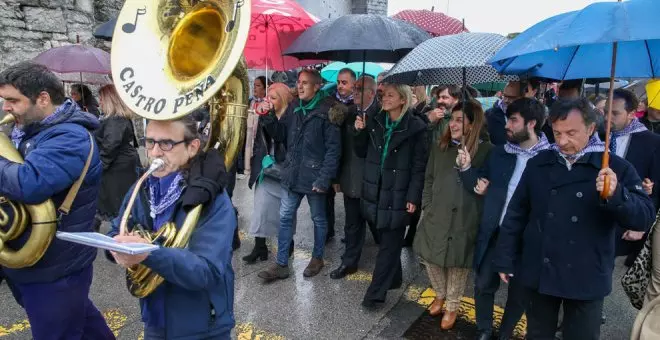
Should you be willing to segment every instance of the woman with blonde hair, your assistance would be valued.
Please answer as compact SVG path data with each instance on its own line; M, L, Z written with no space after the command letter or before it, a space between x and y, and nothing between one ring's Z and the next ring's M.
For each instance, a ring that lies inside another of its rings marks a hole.
M430 309L430 314L434 316L441 314L444 306L446 310L441 322L441 328L445 330L453 328L460 304L460 299L463 293L473 261L473 256L482 207L482 198L474 191L467 191L461 183L456 165L458 156L464 153L470 153L473 167L481 167L493 145L482 139L485 119L481 104L473 99L464 102L460 102L453 108L448 126L438 143L432 146L426 170L422 200L423 217L414 242L413 249L421 258L436 294L436 298Z
M361 202L363 217L378 229L381 240L371 283L362 302L363 308L372 309L385 302L387 290L400 288L402 284L402 272L400 256L404 241L404 235L412 215L420 207L424 178L424 173L428 156L428 147L427 126L421 118L414 114L411 105L412 91L408 85L387 84L382 87L382 109L379 113L367 116L366 123L360 114L355 120L354 151L357 156L365 159L362 186Z
M134 113L126 106L117 93L114 85L106 85L99 90L100 108L103 115L99 129L95 131L95 137L103 167L103 172L98 200L98 209L101 219L110 219L118 214L123 198L133 184L137 179L137 170L139 166L139 157L137 151L137 140L135 136L132 120Z
M248 264L253 264L259 260L266 261L268 257L268 249L266 245L266 239L272 237L277 238L280 224L279 209L282 192L281 185L277 173L281 163L285 160L286 152L286 143L276 143L268 134L259 122L256 132L251 161L251 171L248 186L255 189L255 196L249 234L255 237L255 247L243 260ZM273 114L280 120L293 98L290 89L283 83L270 84L266 98L264 103L256 109L257 114L262 115ZM293 250L293 245L290 249L291 254ZM293 225L295 231L295 218Z

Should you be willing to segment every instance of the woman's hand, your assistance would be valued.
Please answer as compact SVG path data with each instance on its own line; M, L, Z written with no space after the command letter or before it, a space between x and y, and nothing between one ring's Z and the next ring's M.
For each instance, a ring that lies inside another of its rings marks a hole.
M148 257L148 253L143 254L131 255L110 251L115 260L118 264L125 268L130 268L144 261ZM115 236L114 239L121 243L141 243L150 244L150 242L144 238L140 236L133 234L134 235Z
M412 203L408 202L406 205L408 214L409 213L412 214L416 211L416 205Z
M483 178L479 178L477 182L477 184L474 188L474 192L479 195L483 195L482 196L486 194L488 186L489 186L489 182L487 179Z

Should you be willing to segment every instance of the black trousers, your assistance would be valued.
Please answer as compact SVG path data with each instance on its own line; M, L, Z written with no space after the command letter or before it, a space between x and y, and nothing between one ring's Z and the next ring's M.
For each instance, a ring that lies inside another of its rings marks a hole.
M350 268L357 267L359 262L365 241L366 229L366 222L361 213L359 198L354 198L344 195L345 219L345 227L344 231L345 235L345 250L342 259L342 265Z
M335 203L335 198L336 194L333 187L331 185L327 192L326 199L326 209L327 223L328 225L327 230L327 234L326 239L332 238L335 234L335 209L334 211Z
M529 304L527 310L528 329L527 330L527 339L532 340L554 340L557 329L559 309L563 303L563 340L598 340L600 336L601 319L603 307L604 298L593 300L575 300L567 299L541 294L537 291L528 289Z
M492 237L487 250L478 269L475 274L475 292L476 318L477 328L480 333L492 333L495 295L500 286L500 281L499 274L495 271L493 263L495 253L496 235ZM509 282L506 306L499 331L500 338L511 338L513 334L515 327L525 311L528 302L527 293L527 289L518 284L516 278L511 278Z
M384 302L388 290L402 283L402 268L400 256L404 241L405 227L394 229L380 229L381 240L371 283L366 292L364 299L380 302Z

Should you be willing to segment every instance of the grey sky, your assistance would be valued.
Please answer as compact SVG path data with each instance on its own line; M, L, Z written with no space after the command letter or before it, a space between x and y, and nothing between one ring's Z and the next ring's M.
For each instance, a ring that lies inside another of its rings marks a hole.
M389 0L388 15L393 15L404 9L430 9L435 5L435 11L440 11L458 19L465 19L466 27L473 32L491 32L505 35L509 33L523 31L536 23L554 15L583 8L597 0ZM603 1L613 1L611 0L599 0Z

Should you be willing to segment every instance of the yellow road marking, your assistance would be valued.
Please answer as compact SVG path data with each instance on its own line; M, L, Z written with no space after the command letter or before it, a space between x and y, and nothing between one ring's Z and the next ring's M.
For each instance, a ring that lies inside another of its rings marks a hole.
M421 287L414 286L410 286L405 296L411 301L415 301L420 305L426 308L429 308L436 296L435 292L432 288L428 288L419 293ZM463 318L471 323L476 324L475 299L467 297L462 297L459 312L459 317ZM526 333L527 326L526 321L526 317L524 314L516 326L513 334L518 337L524 338ZM496 327L499 327L505 310L499 306L495 305L493 318Z
M283 340L286 339L282 336L275 334L256 329L252 323L240 323L235 326L236 335L238 340Z
M372 273L370 272L360 270L355 273L351 274L350 274L346 276L346 280L352 281L371 282L372 278Z
M115 336L119 336L119 331L126 323L128 317L119 310L117 309L109 309L102 313L108 325L115 335ZM19 334L30 330L30 325L28 320L23 320L7 327L0 326L0 337L9 336L8 335Z

